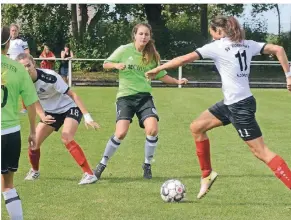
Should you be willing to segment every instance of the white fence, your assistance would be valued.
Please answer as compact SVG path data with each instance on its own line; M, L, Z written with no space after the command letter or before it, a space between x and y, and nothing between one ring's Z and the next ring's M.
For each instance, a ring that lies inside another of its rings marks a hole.
M68 81L70 88L72 85L72 62L75 61L105 61L105 59L90 59L78 58L68 59ZM277 61L253 61L252 60L251 65L255 65L274 66L280 66L280 63ZM214 62L211 60L198 60L194 62L186 64L187 65L214 65ZM61 61L66 59L58 58L34 58L34 60L53 60L57 61L57 60ZM183 68L181 65L178 69L178 74L177 72L178 79L182 79L183 77ZM169 61L170 60L161 60L162 63ZM182 88L182 85L178 85L178 88ZM289 65L291 66L291 61L289 61ZM155 81L151 81L154 83L155 83ZM188 82L191 83L191 81Z

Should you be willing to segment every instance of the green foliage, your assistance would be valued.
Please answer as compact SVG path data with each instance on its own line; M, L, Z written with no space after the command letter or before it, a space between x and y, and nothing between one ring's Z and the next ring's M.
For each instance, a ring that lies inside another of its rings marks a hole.
M80 58L107 58L118 46L131 42L131 31L133 26L139 22L145 22L148 18L146 13L144 4L87 4L82 8L88 11L83 19L87 22L79 22L77 29L85 31L79 36L71 36L70 32L71 24L71 8L66 4L3 4L1 9L2 15L2 25L10 25L13 21L21 25L21 35L27 39L33 56L39 56L42 50L42 46L44 43L48 44L57 57L60 57L60 52L66 42L70 42L75 55ZM203 34L208 27L207 22L201 22L201 16L202 6L198 4L161 4L162 11L160 15L152 16L160 19L154 28L154 37L157 47L163 59L169 59L192 51L196 48L202 46L207 40ZM248 19L244 26L247 38L259 41L266 41L281 44L290 56L291 50L290 42L291 36L287 33L283 33L280 39L275 36L267 35L267 30L265 22L258 22L257 17ZM208 20L214 16L220 14L226 15L241 16L244 9L244 4L208 4L207 8ZM74 62L74 71L97 71L101 70L101 63L89 61L87 62ZM257 14L261 12L275 8L275 4L253 4L253 14ZM150 21L155 25L155 18ZM152 13L160 13L158 10ZM269 59L267 57L258 59Z
M211 18L218 15L231 16L236 16L240 17L244 10L244 5L242 4L210 4L208 5L209 17Z
M3 16L2 15L2 20L3 24L9 25L13 22L20 24L21 30L21 36L25 38L28 41L32 55L37 56L41 53L42 48L43 44L47 44L56 55L60 57L60 52L69 38L70 18L70 12L66 4L24 4L14 5L8 4L4 4L1 11Z
M94 27L90 33L86 33L82 43L80 43L74 39L71 40L74 51L77 57L86 58L91 58L102 59L106 58L116 49L121 45L126 44L131 42L131 38L129 32L130 34L134 23L132 23L121 21L117 21L112 22L108 21L109 22L100 22ZM84 72L89 71L99 71L102 67L102 63L99 61L95 62L93 61L83 62L79 61L74 63L74 70L83 70Z

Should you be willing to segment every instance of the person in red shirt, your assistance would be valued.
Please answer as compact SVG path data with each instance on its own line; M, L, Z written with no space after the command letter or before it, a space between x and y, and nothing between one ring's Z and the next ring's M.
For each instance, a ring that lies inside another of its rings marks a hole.
M46 44L43 51L39 57L42 58L55 58L55 57L54 53L50 51L50 49ZM56 60L44 60L40 63L40 67L44 69L53 69L53 68L55 61Z

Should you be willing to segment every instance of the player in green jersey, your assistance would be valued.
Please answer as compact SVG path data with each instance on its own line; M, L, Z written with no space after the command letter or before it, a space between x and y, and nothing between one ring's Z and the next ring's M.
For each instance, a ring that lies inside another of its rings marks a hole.
M24 102L27 107L30 126L30 133L28 139L29 147L35 147L35 129L36 111L34 103L38 101L36 91L28 73L22 65L6 56L9 47L10 35L8 27L2 27L1 32L1 91L2 95L1 106L1 174L2 192L10 218L15 219L22 220L23 218L22 206L21 201L14 187L13 182L14 172L17 172L21 148L20 123L18 113L19 96L20 94Z
M133 43L123 45L116 49L104 63L104 69L115 69L119 70L119 87L117 95L116 110L116 127L114 135L109 140L107 144L102 158L95 171L95 175L99 179L106 166L108 161L113 155L126 135L133 117L136 114L138 118L140 127L145 129L146 136L145 147L145 160L142 167L144 171L144 178L148 179L152 179L151 163L158 141L158 124L159 118L151 94L152 89L151 84L152 83L145 78L145 72L146 72L160 64L160 57L155 47L154 42L152 39L152 30L150 25L142 23L136 25L132 31L132 35ZM168 75L166 71L162 71L157 75L156 79L168 84L185 84L189 81L184 78L180 80L175 79Z

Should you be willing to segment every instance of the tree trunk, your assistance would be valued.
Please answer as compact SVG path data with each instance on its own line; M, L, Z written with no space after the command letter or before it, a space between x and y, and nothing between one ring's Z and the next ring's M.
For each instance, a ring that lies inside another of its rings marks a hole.
M93 18L91 19L89 24L88 25L87 31L88 33L92 33L92 32L94 29L96 25L101 19L104 11L102 9L100 5L99 6L96 10L96 12Z
M71 4L71 18L72 30L73 36L77 41L78 39L78 30L77 15L77 11L76 4Z
M204 42L207 42L208 38L208 5L206 4L201 4L200 7L201 10L200 15L200 27L201 33L204 39Z
M155 42L158 51L163 59L166 58L166 46L169 42L169 32L167 28L165 26L165 22L162 18L162 5L160 4L144 4L144 7L148 22L151 25L153 33L153 37L156 43Z
M83 40L84 32L85 34L87 26L88 18L88 13L87 4L79 4L80 15L81 19L79 22L79 41L82 42Z
M280 39L281 31L281 25L280 12L278 4L275 4L275 7L277 11L278 15L278 36Z

